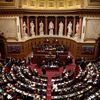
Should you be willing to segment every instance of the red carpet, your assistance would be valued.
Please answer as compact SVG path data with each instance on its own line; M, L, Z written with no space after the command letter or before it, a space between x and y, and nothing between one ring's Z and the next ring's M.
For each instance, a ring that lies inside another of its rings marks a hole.
M46 94L47 92L46 96L47 94L46 100L51 100L51 88L52 82L51 84L51 79L53 75L57 74L61 76L62 74L63 67L56 69L46 69L46 74L48 78L47 89L47 90ZM75 76L78 74L79 70L79 68L74 64L72 65L67 65L66 67L67 71L74 69L75 69L74 77ZM37 69L39 75L41 75L41 68L42 70L41 66L39 69L37 66L34 65L36 64L31 64L29 67L33 70L35 67Z

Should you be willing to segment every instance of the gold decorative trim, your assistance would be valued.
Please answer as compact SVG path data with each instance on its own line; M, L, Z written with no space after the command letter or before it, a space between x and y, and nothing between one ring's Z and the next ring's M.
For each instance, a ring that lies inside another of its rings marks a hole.
M1 8L3 6L15 6L15 0L11 1L13 2L9 2L1 1L0 4Z
M16 40L17 42L18 38L16 37L8 37L5 39L10 40Z
M95 7L100 6L100 0L91 0L93 1L89 0L88 1L88 6L90 6Z
M96 41L96 39L92 38L88 38L84 39L84 41Z

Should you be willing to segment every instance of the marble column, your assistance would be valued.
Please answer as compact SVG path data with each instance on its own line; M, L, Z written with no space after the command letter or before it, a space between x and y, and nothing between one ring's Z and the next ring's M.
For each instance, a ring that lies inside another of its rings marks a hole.
M86 22L86 17L82 17L82 27L81 31L82 29L81 34L81 41L84 41L85 34Z
M16 17L17 21L17 38L19 42L21 39L21 26L20 21L20 17Z
M80 28L79 33L81 39L82 29L82 17L80 17L79 22L79 23Z
M37 20L38 16L37 15L35 20L36 26L36 34L34 35L38 35L38 24Z
M74 15L73 22L73 36L74 36L76 32L75 33L76 25L76 19Z
M24 36L23 27L23 16L20 16L20 28L21 38L25 37Z
M65 28L64 35L68 36L67 35L67 17L65 15L65 27L64 25Z
M57 15L55 18L55 35L58 35L58 31L56 30L58 30L57 23Z
M29 25L29 16L27 16L27 35L30 36L30 32Z
M47 22L47 16L45 16L45 30L44 34L47 35L48 35L48 31L47 26L48 25Z

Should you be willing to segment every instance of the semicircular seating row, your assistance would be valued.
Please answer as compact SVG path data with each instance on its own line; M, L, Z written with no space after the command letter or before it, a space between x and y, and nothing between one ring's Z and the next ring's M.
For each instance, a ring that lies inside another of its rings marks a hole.
M71 100L82 100L80 99L84 100L86 97L86 100L95 100L96 97L96 100L99 100L100 98L100 91L99 87L100 88L99 84L100 80L100 74L95 64L90 64L92 65L87 65L85 69L86 70L82 70L80 66L79 67L79 71L78 75L70 80L69 81L69 77L68 79L69 75L67 78L56 78L56 79L54 78L50 81L52 81L52 100L68 100L66 99Z
M6 71L7 66L5 66L4 68L3 66L2 74L2 78L4 82L3 84L5 83L6 85L13 89L13 91L14 91L25 96L31 97L34 98L34 91L38 90L36 91L40 92L42 89L43 95L43 100L47 99L46 98L46 94L47 84L48 79L47 78L43 78L35 76L35 72L33 70L33 72L28 69L30 68L23 66L11 66L10 72L8 74Z
M98 82L100 79L100 74L95 64L90 65L92 66L86 66L85 70L82 70L80 66L79 67L79 72L77 76L71 79L68 78L69 76L69 74L67 78L64 78L55 78L51 80L52 84L52 93L51 99L54 100L59 100L68 99L68 98L76 100L85 96L88 100L91 100L95 98L100 98L100 91ZM46 97L47 79L46 79L39 77L35 76L28 67L22 66L11 66L10 72L8 73L7 74L6 69L7 67L5 66L2 71L3 76L2 77L5 83L15 91L23 95L28 96L33 98L34 96L34 92L37 88L38 91L41 91L41 86L44 93L43 99L45 100L46 98ZM56 85L56 89L55 87Z

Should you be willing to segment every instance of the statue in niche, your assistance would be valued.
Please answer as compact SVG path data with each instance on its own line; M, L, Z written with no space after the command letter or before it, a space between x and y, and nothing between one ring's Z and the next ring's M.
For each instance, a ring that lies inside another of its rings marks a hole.
M71 20L68 24L67 29L68 27L68 37L71 37L72 33L72 24Z
M49 26L49 35L53 35L53 33L54 25L52 21L50 21Z
M27 36L26 30L27 30L26 22L24 20L23 25L23 33L26 38Z
M30 35L35 35L35 31L34 30L35 26L32 20L30 23Z
M63 35L63 31L64 25L62 21L60 21L59 26L59 35Z
M79 22L77 22L76 27L76 34L79 34L79 29L80 27Z
M44 25L42 21L39 23L39 31L40 35L43 35L44 33L43 28L44 30Z
M80 26L78 21L76 24L76 32L74 37L76 38L74 39L79 39L80 37Z

